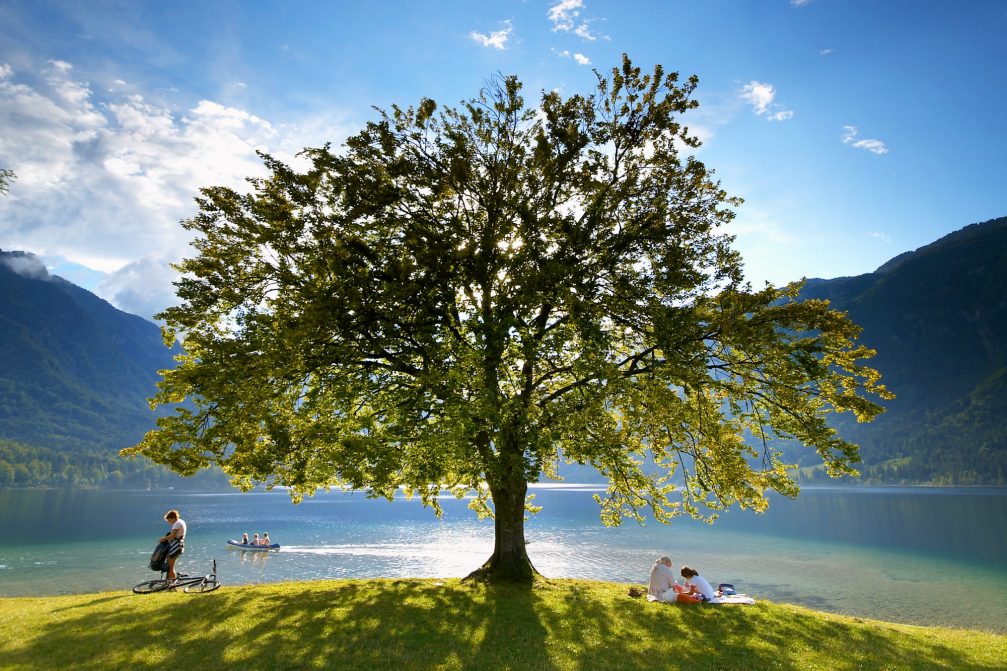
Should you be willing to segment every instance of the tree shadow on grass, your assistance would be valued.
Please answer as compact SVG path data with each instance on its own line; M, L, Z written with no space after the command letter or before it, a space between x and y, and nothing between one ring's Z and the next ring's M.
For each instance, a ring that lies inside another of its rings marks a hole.
M508 666L506 656L508 642L544 652L543 630L537 626L526 599L511 599L483 591L447 589L432 581L392 580L294 584L280 593L237 588L203 595L168 593L106 597L53 611L36 635L9 652L2 665L9 668L66 667L82 669L177 667L226 669L233 668L306 669L313 668L436 669L488 668L481 656L500 661L493 668L551 668L544 657L531 666ZM493 626L494 611L506 610L507 623ZM108 602L122 600L121 607L108 608ZM99 609L78 614L93 604Z
M101 603L106 603L119 600L125 598L129 598L125 595L117 594L115 595L105 596L82 603L70 605L62 608L57 608L53 609L53 612L60 612L82 608L89 608Z
M426 580L296 582L280 589L232 588L208 594L98 595L93 600L44 612L35 631L9 648L0 666L12 669L57 668L92 669L131 668L262 669L361 668L403 671L435 669L718 669L772 669L827 668L833 671L891 668L944 669L990 671L996 667L967 660L925 631L905 633L867 623L841 621L797 609L772 605L687 607L650 603L628 597L623 586L554 580L531 587L464 585Z
M867 622L836 621L817 613L767 604L752 606L726 605L681 606L653 603L627 597L625 587L559 580L552 588L562 592L561 598L544 599L541 591L531 594L534 612L546 631L545 639L552 648L552 662L563 668L590 669L648 669L731 670L827 668L831 671L862 669L939 669L971 671L992 671L1002 666L972 662L922 630L909 635Z
M818 613L806 612L765 603L757 606L722 605L681 606L666 604L646 604L666 625L661 627L659 621L653 631L670 630L669 668L698 669L789 669L824 668L834 671L873 669L917 669L959 671L994 671L999 665L978 663L962 658L960 650L949 647L921 630L914 634L904 634L886 627L860 621L847 622L832 620Z
M525 670L532 671L543 670L550 671L557 668L553 662L548 629L542 618L541 597L535 593L546 583L540 581L535 585L497 585L489 583L474 583L469 586L474 598L483 602L479 615L482 621L480 641L474 641L464 665L465 669Z

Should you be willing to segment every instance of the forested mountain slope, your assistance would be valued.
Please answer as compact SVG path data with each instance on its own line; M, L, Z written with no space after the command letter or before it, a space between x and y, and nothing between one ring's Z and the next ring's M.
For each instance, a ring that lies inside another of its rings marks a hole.
M47 272L43 264L32 255L19 252L0 252L0 437L42 447L70 451L97 449L117 450L138 440L154 423L146 399L154 393L158 369L173 367L172 352L164 346L158 327L143 318L120 311L93 294Z
M870 424L860 425L844 420L841 425L844 434L862 445L864 480L893 482L904 481L964 484L1007 484L1007 273L1007 217L968 226L916 251L899 255L871 274L827 280L809 279L802 292L803 298L828 298L835 309L846 311L864 329L861 340L879 352L871 364L883 373L885 383L898 397L886 404L887 412Z

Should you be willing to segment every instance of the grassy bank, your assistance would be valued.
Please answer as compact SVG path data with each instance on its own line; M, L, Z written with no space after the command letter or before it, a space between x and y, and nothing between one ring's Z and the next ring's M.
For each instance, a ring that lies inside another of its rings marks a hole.
M72 668L77 669L316 669L549 669L745 669L908 669L1001 670L1007 667L1007 636L971 631L905 626L821 613L788 605L678 607L629 598L626 585L557 579L530 589L461 584L458 580L350 580L227 587L206 596L171 593L139 596L124 592L54 597L0 599L0 669Z

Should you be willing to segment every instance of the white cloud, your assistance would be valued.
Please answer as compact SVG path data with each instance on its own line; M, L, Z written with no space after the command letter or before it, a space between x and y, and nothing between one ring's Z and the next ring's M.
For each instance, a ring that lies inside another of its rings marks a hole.
M73 67L70 63L60 60L49 60L48 63L61 72L66 73L70 71Z
M889 235L881 232L868 232L866 236L876 239L885 244L891 244L891 239Z
M178 260L159 254L154 254L130 263L116 271L106 275L96 287L95 292L124 311L150 318L154 315L177 302L171 284L177 277L177 273L170 267L170 263Z
M849 144L856 148L865 150L878 155L886 154L889 150L881 140L875 139L857 139L859 132L858 128L854 126L848 125L843 127L843 132L841 136L841 141L845 144Z
M755 113L760 115L766 112L769 106L773 101L775 97L775 90L772 85L759 82L753 80L742 88L741 96L744 100L752 105Z
M581 19L581 12L585 7L583 0L559 0L549 8L547 15L553 25L552 32L571 32L582 39L588 41L594 41L600 38L609 40L608 36L595 33L589 25L597 19Z
M288 162L303 146L343 140L347 130L331 123L274 124L245 110L206 100L182 110L168 109L137 94L103 91L100 99L87 82L78 80L70 63L53 61L32 84L23 83L8 65L0 68L0 166L13 168L19 177L11 193L0 201L0 247L30 251L48 258L57 256L109 275L97 288L98 293L118 306L148 315L173 303L168 262L189 255L189 235L177 222L196 213L194 198L201 187L216 185L247 189L246 177L264 175L265 169L254 151L261 148Z
M502 50L506 49L506 44L512 31L511 20L504 21L505 28L493 32L489 35L482 34L474 31L470 33L470 38L477 43L485 47L491 47Z
M13 272L22 276L34 279L49 279L49 274L44 263L33 254L29 253L23 255L15 253L12 254L9 253L0 255L0 264L6 267Z
M753 80L741 88L740 96L743 100L751 105L755 114L761 116L765 115L768 121L785 121L793 117L793 111L775 102L776 92L775 87L770 84Z
M583 39L589 41L595 41L600 36L596 34L590 29L589 22L585 21L578 25L574 30L574 34Z
M830 48L826 48L819 51L820 55L825 56L832 55L830 54L834 53L834 49Z
M696 138L703 146L714 138L716 133L712 125L707 125L693 121L693 122L685 125L689 136ZM691 148L676 140L679 150L688 153L695 153L702 150L702 146L697 149Z
M575 23L583 6L583 0L561 0L549 8L548 15L549 19L553 24L553 32L561 31L568 32L575 28Z
M853 143L853 147L864 149L876 154L884 154L888 152L888 149L882 141L874 139L865 139L863 140L859 140Z
M558 51L552 48L552 51L562 58L571 59L581 65L591 65L591 59L582 53L572 53L568 50Z
M795 7L800 7L805 6L811 4L812 0L790 0L790 4Z

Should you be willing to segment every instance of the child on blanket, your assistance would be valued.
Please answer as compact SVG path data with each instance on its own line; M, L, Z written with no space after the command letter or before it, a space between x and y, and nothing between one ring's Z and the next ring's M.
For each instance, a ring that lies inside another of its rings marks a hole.
M686 581L686 590L677 595L676 602L683 604L695 604L712 601L716 596L715 592L710 584L706 579L699 575L697 571L687 566L683 566L681 570L681 575Z

